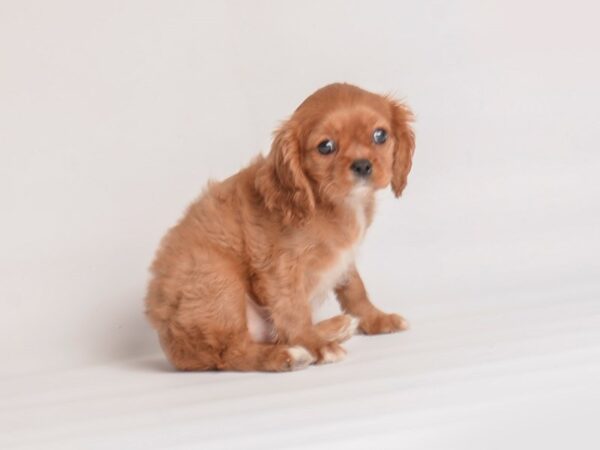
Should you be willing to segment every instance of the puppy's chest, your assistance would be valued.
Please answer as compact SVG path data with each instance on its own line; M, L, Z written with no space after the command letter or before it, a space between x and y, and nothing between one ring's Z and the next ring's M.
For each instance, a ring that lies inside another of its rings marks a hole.
M354 219L352 226L354 232L352 241L347 245L339 249L331 249L329 257L329 263L320 269L312 273L313 287L310 294L311 302L316 306L322 302L330 291L343 282L347 275L355 260L358 249L363 239L367 222L365 214L365 210L362 204L357 204L352 207Z
M334 289L338 284L342 283L347 275L349 270L354 262L357 248L353 246L352 248L339 252L333 263L323 270L314 275L315 283L310 296L312 304L318 304L322 302L330 291Z

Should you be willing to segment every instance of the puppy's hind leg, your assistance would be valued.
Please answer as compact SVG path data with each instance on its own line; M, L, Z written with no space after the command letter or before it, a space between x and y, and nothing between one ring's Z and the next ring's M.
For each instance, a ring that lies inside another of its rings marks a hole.
M206 264L196 264L197 269L192 278L181 279L176 282L179 297L174 315L159 330L162 346L172 364L180 370L223 370L246 371L284 371L301 369L315 361L312 355L304 347L253 342L248 329L246 311L246 294L245 286L234 265L218 255L213 254Z
M316 361L309 351L303 347L299 346L291 346L276 344L260 343L256 343L250 340L249 338L231 345L223 354L221 365L219 369L225 370L246 371L267 371L278 372L304 369Z
M161 336L161 344L170 361L177 369L187 371L226 370L239 371L270 371L277 372L303 369L316 361L310 352L303 347L266 343L254 343L246 331L236 332L231 329L232 333L227 333L225 339L215 341L209 346L201 334L196 336L187 332L183 332L179 335L170 331Z
M247 333L243 332L239 334L229 334L227 341L220 342L213 346L208 346L199 339L193 339L190 335L177 339L172 336L161 338L161 343L170 361L177 369L187 371L226 370L235 371L263 371L276 372L300 370L315 362L315 359L309 351L300 346L291 346L267 343L263 344L252 341Z

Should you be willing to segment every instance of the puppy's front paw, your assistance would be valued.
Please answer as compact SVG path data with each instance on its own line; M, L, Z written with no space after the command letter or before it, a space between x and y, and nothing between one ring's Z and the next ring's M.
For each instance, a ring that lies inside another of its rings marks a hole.
M317 331L323 339L329 342L336 342L340 343L347 340L357 332L359 323L359 319L348 314L342 314L319 322L316 326Z
M287 351L289 355L289 366L290 370L298 370L303 369L307 367L315 361L315 359L311 353L305 348L301 346L292 346Z
M349 315L344 315L345 320L345 324L340 329L338 333L335 337L336 342L343 342L347 340L351 337L356 334L360 323L360 320L356 317Z
M401 316L397 314L387 314L379 312L379 313L361 318L359 328L363 333L369 335L399 332L408 328L408 322Z
M318 351L319 356L317 360L317 364L324 364L329 363L338 362L344 359L347 353L345 349L335 342L332 342L320 348Z
M306 339L297 343L310 352L312 359L311 363L320 364L331 363L340 361L345 358L346 352L338 342L329 342L318 336L311 339Z

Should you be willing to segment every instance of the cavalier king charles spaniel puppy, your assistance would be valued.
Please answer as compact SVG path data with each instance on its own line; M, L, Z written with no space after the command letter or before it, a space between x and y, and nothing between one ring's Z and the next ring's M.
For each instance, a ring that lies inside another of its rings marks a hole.
M163 239L151 269L152 275L146 300L146 314L158 333L161 345L172 365L182 370L288 371L340 360L347 354L340 343L359 331L365 334L391 333L406 329L407 323L400 315L383 313L371 303L354 262L356 251L373 219L375 202L374 192L389 185L397 198L406 186L415 144L414 134L410 126L412 114L406 106L386 96L378 95L348 84L332 84L320 89L305 100L275 134L270 153L222 182L210 183L199 199L190 206L183 218ZM316 324L311 317L315 305L333 289L344 313Z

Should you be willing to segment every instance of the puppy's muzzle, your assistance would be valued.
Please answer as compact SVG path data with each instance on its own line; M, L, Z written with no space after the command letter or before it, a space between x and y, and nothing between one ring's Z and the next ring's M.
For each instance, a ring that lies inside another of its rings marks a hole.
M357 159L351 164L350 168L354 174L361 178L367 178L371 175L372 171L372 164L370 160L364 159Z

